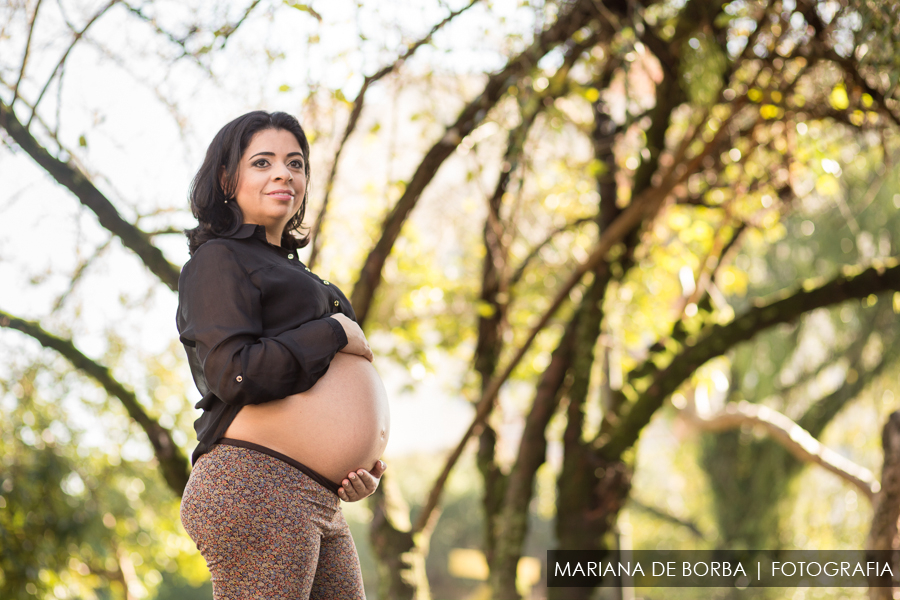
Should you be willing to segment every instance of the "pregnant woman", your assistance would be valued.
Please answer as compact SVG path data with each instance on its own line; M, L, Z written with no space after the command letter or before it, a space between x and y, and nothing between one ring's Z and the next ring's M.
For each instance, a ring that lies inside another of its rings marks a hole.
M358 501L374 492L386 467L380 459L389 435L389 408L383 384L371 363L373 356L346 297L336 286L312 273L299 259L297 252L309 239L297 236L305 212L309 171L309 145L301 126L290 114L255 111L233 120L215 136L190 191L191 208L200 225L188 233L191 258L184 267L179 282L178 330L188 356L193 378L203 397L196 407L204 410L195 424L199 443L192 457L193 469L182 500L181 521L209 565L215 600L365 598L356 550L340 508L340 501Z

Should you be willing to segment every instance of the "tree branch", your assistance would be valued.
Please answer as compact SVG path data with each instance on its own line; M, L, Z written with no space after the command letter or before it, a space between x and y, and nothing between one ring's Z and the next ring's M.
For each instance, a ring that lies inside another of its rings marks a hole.
M145 232L148 236L153 237L157 236L164 235L184 234L184 229L176 227L166 227L159 229Z
M384 220L381 227L382 235L367 257L351 295L351 302L361 324L366 320L375 292L380 284L384 265L405 222L426 187L432 180L443 163L454 151L461 141L485 119L489 110L499 101L513 81L537 65L539 60L552 49L568 40L572 34L591 22L594 12L588 0L579 0L551 26L543 31L529 48L509 61L504 68L490 77L481 94L465 106L452 126L448 127L443 137L426 153L405 189L404 193Z
M825 53L825 57L839 65L851 80L873 98L875 102L882 112L892 120L896 125L900 125L900 116L893 112L886 102L885 96L881 91L870 85L863 75L859 71L856 64L850 59L842 57L836 53L833 49L828 49Z
M114 237L110 236L106 241L95 249L91 256L81 259L77 264L66 290L58 296L52 307L51 312L55 313L61 308L67 299L75 289L90 265L108 249Z
M241 17L233 24L226 24L214 32L216 38L222 38L222 44L219 48L224 48L230 38L240 27L250 15L255 8L260 4L261 0L253 0L247 7ZM205 51L209 48L204 48L203 51Z
M859 489L871 502L881 487L872 472L824 446L804 429L785 415L766 406L743 401L737 403L729 403L722 412L711 415L701 415L690 405L680 413L701 430L709 432L719 432L736 429L746 425L761 426L768 435L801 461L815 463Z
M508 287L512 288L519 282L530 262L536 258L542 249L551 243L555 237L563 233L577 228L586 223L593 222L596 220L596 216L587 216L566 223L548 233L543 240L542 240L531 249L528 254L520 263L510 278Z
M722 89L726 88L731 78L734 74L750 56L752 49L761 33L768 23L770 12L777 4L772 3L765 6L756 22L754 30L747 35L747 42L739 56L727 65L722 77L723 84Z
M63 67L71 51L86 32L102 15L120 0L110 0L110 2L103 7L89 19L87 23L81 30L74 32L74 37L72 41L65 51L48 78L31 108L31 114L25 126L28 130L35 116L36 110L42 99L56 75Z
M860 368L863 351L876 328L877 314L868 319L864 313L860 317L861 325L854 334L851 342L841 347L832 346L829 350L829 355L811 369L805 369L790 385L775 385L772 394L779 396L785 396L791 393L791 389L800 389L805 387L829 369L836 368L844 358L848 359L850 368ZM816 403L809 407L799 419L798 424L811 433L814 437L818 437L840 408L834 402L826 399L837 394L848 399L856 395L859 390L851 391L847 389L850 384L845 381L841 386L830 395L819 399ZM828 416L817 414L822 409L817 407L824 404L833 407L833 412ZM872 370L873 376L878 369L883 368L885 357L883 353L880 364ZM840 407L844 401L840 400Z
M56 144L60 151L72 155L72 153L67 150L59 139L58 135L59 113L59 107L57 107L57 127L55 132L43 118L34 112L34 108L24 99L20 97L18 102L27 108L31 109L33 117L44 129L46 132ZM8 88L10 87L9 83L0 76L0 84ZM63 73L59 76L62 77Z
M852 382L846 379L839 388L818 400L805 411L798 421L799 425L808 431L814 436L818 436L845 405L859 394L869 382L877 378L886 368L894 363L900 350L900 340L895 336L887 341L882 337L883 351L878 363L868 369L864 368L863 354L873 331L889 336L894 330L893 323L896 317L889 303L883 302L878 315L871 320L870 328L857 334L858 338L851 344L846 353L849 357L849 364L847 368L856 370L858 374L856 379Z
M407 60L423 45L430 42L433 35L455 18L476 4L479 0L471 0L469 4L458 10L452 12L444 19L433 27L428 34L409 46L406 52L392 63L384 67L373 75L365 77L363 84L354 101L350 116L341 140L336 151L326 183L322 205L311 230L312 247L310 256L308 260L308 266L312 269L319 253L320 243L318 234L321 230L327 211L328 204L336 176L339 160L348 139L355 129L364 104L366 92L371 85L396 70L401 64Z
M57 337L43 329L39 323L18 318L0 309L0 327L15 329L37 340L42 346L55 350L68 360L75 368L92 378L102 386L108 394L119 399L132 419L144 430L153 448L166 482L173 491L180 496L183 492L189 476L189 462L179 447L175 444L170 431L163 427L147 414L139 402L134 392L115 379L109 369L86 356L76 348L72 341Z
M900 291L900 264L896 257L890 261L870 267L855 274L844 274L816 287L810 287L809 281L800 291L776 301L758 305L726 324L708 326L693 339L688 338L686 345L665 368L655 370L647 383L616 430L610 435L598 438L595 443L601 455L608 460L616 460L636 442L642 430L665 400L674 391L698 368L713 358L721 355L739 343L750 339L758 333L775 325L794 321L805 313L815 309L838 304L846 300L862 298L890 290ZM647 370L645 365L634 370L640 372Z
M666 522L686 528L696 537L701 540L705 540L706 536L693 521L686 520L671 514L660 508L647 504L636 499L632 495L628 499L628 505L659 519Z
M211 76L213 75L210 69L200 62L199 56L209 52L212 48L211 44L202 48L195 52L188 50L187 43L189 38L199 32L198 27L192 27L183 37L179 37L169 31L162 29L154 18L145 14L141 7L136 7L126 2L123 2L128 10L136 16L151 25L157 33L165 37L171 42L181 48L182 54L179 58L190 57ZM220 48L224 48L231 36L237 31L250 15L255 8L260 4L262 0L252 0L238 20L233 23L226 23L210 33L214 34L214 41L219 39L223 40ZM313 11L309 11L319 18Z
M29 22L29 27L21 65L16 83L13 90L13 96L10 104L11 106L15 103L19 96L19 88L25 76L25 71L30 53L31 43L38 14L42 0L37 0L33 14Z
M97 215L100 225L119 237L124 245L136 253L151 272L172 290L177 290L177 286L180 270L166 259L159 248L152 244L147 234L122 218L113 204L96 188L87 175L71 161L64 162L51 155L19 121L11 108L0 101L0 125L27 154L59 183L69 189L83 205L90 209Z

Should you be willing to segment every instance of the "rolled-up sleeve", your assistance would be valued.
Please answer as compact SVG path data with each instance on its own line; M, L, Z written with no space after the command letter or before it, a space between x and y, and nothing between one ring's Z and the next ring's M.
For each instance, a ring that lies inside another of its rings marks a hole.
M274 336L264 337L260 292L232 249L221 243L206 242L183 269L179 284L180 338L195 356L208 389L224 402L233 405L258 404L308 390L324 374L335 354L348 343L340 322L328 317L313 320Z

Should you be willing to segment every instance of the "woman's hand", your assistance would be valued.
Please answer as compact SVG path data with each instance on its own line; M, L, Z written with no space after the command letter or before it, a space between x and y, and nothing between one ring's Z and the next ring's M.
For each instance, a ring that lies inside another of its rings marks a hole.
M354 472L349 473L347 478L342 481L342 486L338 489L338 494L341 499L346 502L355 502L363 499L374 493L386 468L384 461L379 460L371 470L360 469Z
M348 343L339 351L361 356L372 362L374 357L363 332L357 323L342 313L329 314L329 318L334 318L341 324L348 338Z

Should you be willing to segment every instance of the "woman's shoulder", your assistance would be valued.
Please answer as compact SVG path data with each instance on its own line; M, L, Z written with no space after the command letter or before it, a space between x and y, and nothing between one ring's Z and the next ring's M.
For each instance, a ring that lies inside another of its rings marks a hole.
M226 238L215 238L205 242L198 248L184 265L181 272L181 279L190 278L200 274L207 274L211 272L220 272L232 269L240 271L246 271L246 266L241 259L242 254L239 247L240 241Z
M228 238L213 238L200 245L194 252L190 259L185 264L185 269L189 265L195 265L211 261L230 260L238 260L240 252L238 246L241 241Z

